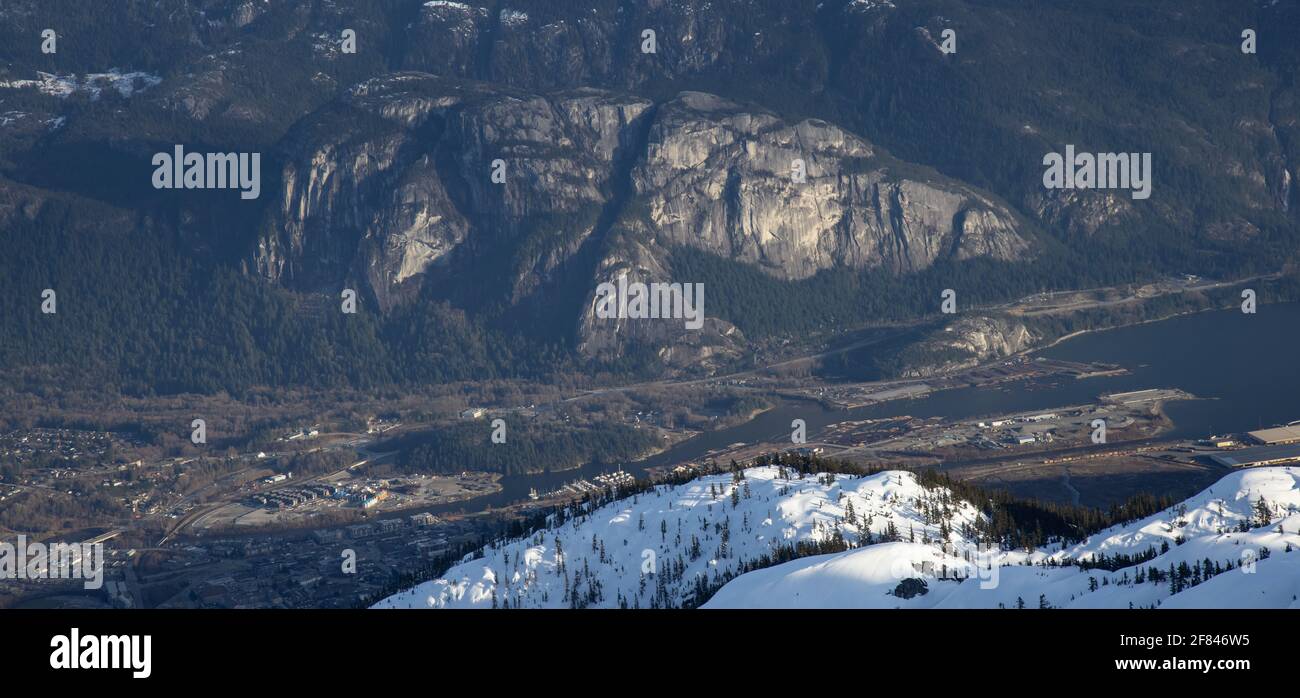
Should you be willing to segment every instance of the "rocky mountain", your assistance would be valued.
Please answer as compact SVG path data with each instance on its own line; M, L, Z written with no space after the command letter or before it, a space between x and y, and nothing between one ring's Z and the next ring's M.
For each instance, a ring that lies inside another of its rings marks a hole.
M629 127L651 104L645 100L588 90L545 96L495 90L479 84L445 80L423 74L407 73L365 81L291 135L294 145L285 158L283 198L267 219L253 259L256 271L270 280L306 290L335 289L356 279L386 309L416 293L430 267L464 246L465 255L518 261L500 294L515 301L535 288L537 280L572 255L593 230L597 211L609 202L615 157L629 136ZM556 236L524 247L546 218L563 219L573 224ZM501 183L493 182L494 161L501 163Z
M706 93L684 93L661 108L651 128L647 152L632 170L634 196L645 211L640 230L664 244L688 246L755 265L781 278L800 279L835 266L887 269L895 273L919 271L945 256L961 259L982 256L1011 261L1027 258L1030 245L1018 230L1013 214L988 196L932 175L909 176L867 142L831 124L812 119L788 124L769 114L756 113Z
M986 315L967 315L944 325L903 350L901 374L914 377L925 377L970 367L989 361L1007 357L1031 349L1043 338L1037 335L1022 322L1010 317Z
M779 279L802 279L829 268L881 269L896 275L926 269L940 258L1022 260L1032 255L1032 242L1013 213L986 193L892 159L862 139L824 121L806 120L791 124L764 110L747 108L705 93L685 92L662 104L624 94L592 89L533 94L413 72L371 79L303 122L289 135L280 198L262 228L252 266L268 280L306 291L332 290L358 282L384 311L417 295L424 282L445 267L499 270L501 275L481 277L478 291L514 305L555 284L558 270L590 245L598 262L584 283L589 298L598 284L625 275L632 281L705 282L675 277L667 260L671 248L691 248L756 267ZM584 352L615 351L632 337L667 347L685 339L650 322L604 323L586 307L566 308ZM734 333L722 318L704 342L717 342Z
M773 0L421 1L128 0L115 10L62 1L13 0L0 9L0 186L66 193L71 217L91 217L95 201L147 222L199 268L232 269L284 298L356 289L379 316L366 344L392 342L411 312L476 331L506 332L521 350L553 347L579 362L638 360L641 368L708 367L746 354L746 337L807 332L933 313L935 290L956 286L975 305L1048 288L1099 286L1176 272L1224 278L1278 270L1300 250L1296 182L1300 172L1300 51L1290 39L1300 24L1295 3L1156 0L1139 8L1100 2ZM160 192L149 187L150 157L177 144L215 151L264 153L262 197L237 203L190 192ZM707 284L704 332L630 318L595 322L596 287L619 279ZM1069 146L1082 152L1151 153L1151 197L1137 201L1119 190L1044 189L1042 158ZM42 30L58 27L58 51L41 51ZM1242 28L1259 31L1257 52L1242 51ZM945 31L955 32L955 54L941 50ZM354 53L341 43L349 30L358 38ZM157 243L141 236L137 255Z

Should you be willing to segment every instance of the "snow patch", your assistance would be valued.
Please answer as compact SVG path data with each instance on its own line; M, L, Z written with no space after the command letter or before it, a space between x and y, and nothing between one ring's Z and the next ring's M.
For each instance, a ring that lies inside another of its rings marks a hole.
M500 10L499 17L501 24L510 27L516 27L528 22L530 16L526 13L521 11L507 9Z
M0 89L37 89L45 94L61 98L66 98L78 92L88 94L91 99L98 99L103 90L108 89L116 90L121 96L129 98L138 92L154 87L163 81L161 77L141 71L125 72L114 69L104 73L93 73L82 76L72 75L59 75L42 72L37 72L38 78L34 80L20 80L0 81Z

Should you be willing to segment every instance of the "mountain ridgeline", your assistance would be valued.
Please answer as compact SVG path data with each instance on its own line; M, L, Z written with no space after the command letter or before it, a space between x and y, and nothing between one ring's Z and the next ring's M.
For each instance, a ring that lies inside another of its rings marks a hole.
M1299 471L1285 466L1236 470L1184 500L1139 494L1107 511L1018 499L936 474L877 469L787 455L760 458L755 468L734 467L658 485L638 485L616 498L603 494L542 513L478 547L448 554L420 575L398 580L374 606L380 608L1125 608L1295 608L1300 516Z
M1105 2L1027 3L998 0L672 2L436 1L253 3L225 0L130 1L112 9L22 0L0 7L0 231L8 254L0 295L5 334L0 367L34 381L65 374L132 392L239 391L255 385L367 386L555 375L653 375L745 365L755 341L937 314L942 289L957 289L964 305L994 303L1043 290L1102 286L1185 272L1221 279L1286 269L1296 252L1300 118L1295 82L1300 11L1292 4L1159 0L1137 6ZM1151 197L1137 200L1118 190L1044 189L1042 159L1070 145L1087 152L1152 153ZM177 145L189 152L261 153L259 198L221 190L159 190L150 186L151 157ZM699 331L661 320L599 318L592 312L599 283L629 281L705 284L705 324ZM35 38L58 17L60 51L43 55ZM912 370L897 354L862 360L895 375ZM1259 30L1259 54L1240 51L1241 28ZM957 32L957 52L945 55L935 41L946 28ZM41 312L43 290L57 292L58 315ZM343 290L357 292L358 313L340 312ZM358 33L356 54L339 49L343 29Z

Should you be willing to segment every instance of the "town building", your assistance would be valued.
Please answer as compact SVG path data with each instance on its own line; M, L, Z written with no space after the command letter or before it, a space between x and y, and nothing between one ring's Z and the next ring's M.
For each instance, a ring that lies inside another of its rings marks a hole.
M1210 459L1222 466L1235 468L1240 467L1252 467L1274 465L1296 462L1300 461L1300 444L1288 444L1290 445L1264 446L1235 450L1209 455Z
M430 526L437 522L437 518L432 513L424 512L409 516L409 520L412 527Z
M1297 424L1248 432L1248 436L1257 443L1265 445L1276 445L1300 442L1300 424Z

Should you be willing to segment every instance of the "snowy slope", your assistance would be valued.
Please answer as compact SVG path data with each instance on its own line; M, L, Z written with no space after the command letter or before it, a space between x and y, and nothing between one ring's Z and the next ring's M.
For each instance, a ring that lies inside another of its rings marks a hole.
M936 500L937 494L926 492L910 473L890 472L862 478L814 476L783 478L776 467L747 469L745 479L737 484L729 474L703 477L681 486L668 486L599 508L590 514L534 537L483 550L483 557L454 566L441 578L385 599L379 607L492 607L494 592L500 605L508 598L512 607L570 607L565 588L576 589L591 607L618 607L622 598L631 607L650 607L658 595L662 605L678 606L691 599L697 579L712 584L739 570L742 563L772 551L775 546L802 541L829 540L838 531L848 539L858 540L858 527L841 524L850 505L861 528L883 536L891 525L903 536L938 538L938 524L927 524L915 504ZM953 526L973 522L979 513L967 503L954 504ZM558 538L564 569L558 568L555 542ZM656 573L643 575L642 569L653 569Z
M1254 575L1233 574L1217 576L1207 582L1168 599L1163 603L1162 608L1277 608L1300 609L1300 602L1296 601L1300 594L1300 555L1291 554L1258 561Z
M1278 467L1235 472L1178 506L1139 521L1107 529L1078 544L1054 552L1001 556L996 585L983 589L974 578L960 583L929 579L929 593L907 600L888 595L896 581L871 575L898 553L879 551L877 546L796 561L743 575L720 590L704 607L709 608L766 607L929 607L964 608L1015 607L1020 599L1029 607L1038 607L1040 596L1053 607L1097 608L1158 607L1189 608L1300 608L1300 554L1288 554L1288 547L1300 551L1300 468ZM1225 570L1175 594L1167 581L1134 583L1139 570L1155 568L1165 572L1172 566L1201 564L1208 559ZM1044 566L1045 561L1087 560L1101 554L1139 554L1155 550L1156 558L1114 571ZM1271 512L1271 524L1238 531L1257 514L1261 497ZM1267 547L1269 559L1261 559Z
M1055 607L1296 607L1300 588L1300 554L1289 555L1287 547L1300 549L1300 468L1263 468L1233 473L1179 506L1136 522L1105 530L1078 544L1035 551L980 550L968 533L980 513L943 490L926 491L909 472L888 472L866 477L832 476L783 477L777 467L751 468L739 483L729 475L709 476L607 505L531 537L484 549L480 557L457 564L442 577L382 600L376 607L619 607L677 606L692 603L698 586L710 591L725 583L703 606L707 608L955 608L1038 607L1040 600ZM806 557L742 574L742 565L782 545L829 540L837 536L858 546L869 531L872 544L838 553ZM1219 568L1205 580L1197 572L1174 593L1168 579L1137 582L1152 567L1164 574L1183 563L1200 568L1207 559ZM1080 569L1069 562L1118 553L1156 557L1116 571ZM909 599L892 595L901 579L924 578L929 591ZM1239 532L1243 522L1256 523L1262 497L1272 523ZM888 537L907 542L874 542Z

